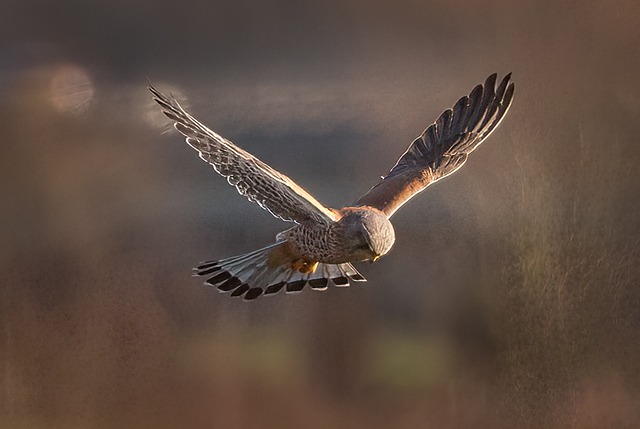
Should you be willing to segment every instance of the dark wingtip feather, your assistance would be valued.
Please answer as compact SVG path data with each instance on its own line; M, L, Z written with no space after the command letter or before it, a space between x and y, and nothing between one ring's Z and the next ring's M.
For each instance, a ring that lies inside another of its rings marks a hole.
M219 260L214 260L216 261L204 261L199 263L194 269L195 270L197 270L212 267L210 266L218 265Z
M201 269L196 268L193 271L194 276L204 276L215 273L215 272L219 271L223 268L217 265L213 265L213 266Z
M263 289L258 287L254 287L254 288L249 289L246 293L243 298L245 301L249 301L254 300L263 294Z
M291 282L286 285L286 292L289 293L293 293L302 291L307 282L306 280L299 280L297 281Z
M495 95L496 103L501 103L504 97L505 92L509 79L507 75L500 83L495 91Z
M494 74L489 75L485 82L484 86L486 87L490 87L494 88L497 80L497 73L492 73Z
M509 107L513 98L514 93L515 89L515 83L511 82L508 86L503 99L503 105Z
M313 279L309 281L309 285L312 289L317 290L323 290L327 289L328 285L328 279L323 277L324 278L321 278Z
M234 276L229 279L223 282L217 286L217 289L221 292L227 292L231 291L235 289L242 284L241 280ZM205 284L209 284L211 283L205 282Z
M148 81L147 89L152 93L154 97L160 97L163 95L149 82Z
M342 276L340 277L336 277L331 279L335 286L338 287L348 287L350 284L348 279L346 276Z
M223 271L210 278L205 282L211 286L215 286L224 282L231 278L232 276L229 272L225 271Z
M233 297L237 297L241 296L247 292L250 288L250 286L245 283L244 283L239 286L232 292L230 296Z
M276 293L280 291L286 284L287 283L283 281L272 285L269 285L265 290L264 295L271 295Z

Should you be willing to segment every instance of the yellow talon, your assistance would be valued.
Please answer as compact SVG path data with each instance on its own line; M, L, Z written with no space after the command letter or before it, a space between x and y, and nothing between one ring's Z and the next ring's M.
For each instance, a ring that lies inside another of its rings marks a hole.
M313 273L317 269L318 263L319 262L313 262L302 259L298 259L292 263L292 267L293 269L305 274L309 273Z

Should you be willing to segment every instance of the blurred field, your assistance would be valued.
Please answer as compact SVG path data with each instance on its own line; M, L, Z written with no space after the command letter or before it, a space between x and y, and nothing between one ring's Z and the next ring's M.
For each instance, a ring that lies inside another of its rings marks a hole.
M402 1L310 1L295 5L285 1L189 2L180 7L168 2L50 3L7 0L0 16L0 273L0 428L633 428L640 427L640 53L639 7L632 1L604 2ZM147 75L159 89L176 93L199 119L289 176L327 205L340 206L353 201L387 171L415 136L461 96L494 72L514 72L516 99L503 124L460 172L424 192L393 218L398 241L390 255L374 265L359 266L370 282L345 289L276 296L247 304L222 296L189 276L196 262L242 253L267 244L285 225L242 199L167 127L146 91Z

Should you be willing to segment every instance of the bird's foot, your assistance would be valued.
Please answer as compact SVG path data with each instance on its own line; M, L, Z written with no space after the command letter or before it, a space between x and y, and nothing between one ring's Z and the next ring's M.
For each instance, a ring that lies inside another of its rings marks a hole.
M303 259L298 259L291 264L293 269L305 274L310 273L314 273L318 266L318 262L305 260Z

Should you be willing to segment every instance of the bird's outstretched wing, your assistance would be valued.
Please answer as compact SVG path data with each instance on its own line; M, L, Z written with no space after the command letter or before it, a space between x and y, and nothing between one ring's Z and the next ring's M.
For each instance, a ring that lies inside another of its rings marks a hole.
M329 223L336 220L336 214L330 209L325 207L312 196L286 176L273 169L263 162L206 127L184 110L175 99L164 95L153 87L148 86L155 100L162 108L165 115L173 121L176 129L186 137L187 143L199 153L200 158L212 165L216 172L225 177L230 184L236 187L239 193L268 211L276 217L286 221L301 223L310 221Z
M514 84L510 80L511 74L506 75L496 88L497 75L493 74L482 84L476 86L469 95L461 98L452 109L448 109L413 142L386 176L357 201L356 206L371 206L383 211L389 217L411 198L431 184L453 173L464 164L469 154L489 136L502 120L510 105L514 94Z

